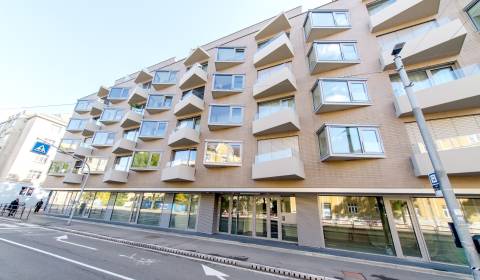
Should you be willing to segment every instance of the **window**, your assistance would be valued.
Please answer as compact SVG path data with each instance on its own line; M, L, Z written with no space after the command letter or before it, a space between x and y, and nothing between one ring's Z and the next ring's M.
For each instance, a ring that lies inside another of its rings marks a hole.
M143 116L144 114L145 104L131 104L130 109L131 111Z
M271 67L260 70L257 73L257 81L261 81L266 79L285 68L291 69L291 62L287 62L285 63L279 64Z
M163 108L170 108L172 104L173 96L167 95L150 95L147 103L146 108L150 109Z
M92 203L91 209L89 214L89 218L92 219L98 219L103 220L105 217L107 213L107 208L111 193L109 192L96 192L95 197Z
M245 48L217 48L217 61L241 61L245 59Z
M263 41L257 43L257 51L265 47L271 43L284 34L289 38L289 34L290 35L287 31L286 33L283 32L278 34L277 35Z
M323 203L322 210L322 218L325 219L332 219L332 212L331 203Z
M69 163L60 161L52 161L52 162L48 171L49 174L66 174L69 168Z
M184 127L188 127L198 131L200 130L200 117L191 117L193 118L189 118L178 120L177 125L177 129L183 128Z
M115 158L113 168L114 170L123 171L128 171L132 157L130 156L120 156Z
M169 225L170 228L181 229L185 230L188 229L194 230L196 228L196 224L198 212L199 195L195 194L175 193L174 196L171 215Z
M141 202L140 209L137 221L138 224L158 226L160 222L161 216L163 210L165 193L143 193L142 201Z
M175 71L156 71L154 76L152 84L172 84L176 83L176 78L177 72Z
M88 157L86 161L88 164L90 168L90 172L93 173L101 173L105 171L107 166L108 160L107 158L93 157ZM87 172L86 167L84 167L83 170L83 172Z
M160 162L162 153L160 152L142 151L138 151L134 153L134 154L132 163L131 168L145 169L154 169L159 167Z
M316 55L316 61L346 61L357 60L359 59L357 54L356 43L351 42L339 43L322 43L316 42L318 43L314 43L314 47Z
M214 83L213 89L216 90L243 90L244 88L245 75L239 75L219 74L215 74L214 77Z
M290 136L292 137L287 137L259 140L257 143L257 154L255 158L255 162L258 163L276 160L278 159L298 157L299 147L298 136Z
M238 106L220 105L210 105L210 114L209 123L232 124L241 124L243 120L243 107Z
M186 149L184 150L176 150L172 151L172 161L168 165L172 167L177 166L195 166L196 154L197 149Z
M140 194L135 193L117 192L110 220L113 221L126 223L130 222L134 222L136 217L136 209L138 206L138 201Z
M100 121L119 121L123 118L124 112L122 109L114 108L105 108L100 118Z
M321 158L333 154L383 154L383 148L379 134L378 128L374 127L354 127L332 126L326 126L317 133L319 140ZM330 151L328 147L330 142Z
M469 16L473 22L477 30L480 30L480 1L476 0L477 1L472 1L472 3L467 6L466 11Z
M349 21L348 12L344 11L340 11L336 12L337 11L333 12L311 12L310 14L312 26L317 27L325 27L346 26L350 26Z
M370 15L373 15L379 12L392 4L396 2L396 0L378 0L374 2L368 5L367 4L367 9Z
M69 123L66 130L77 131L83 130L87 122L87 120L85 119L70 119Z
M312 91L313 102L314 104L314 109L317 110L322 104L327 103L346 103L369 102L369 97L368 97L366 81L354 80L319 80Z
M125 130L123 133L123 138L131 141L136 142L138 135L139 130L137 129L132 129L130 130Z
M258 110L257 114L259 120L260 119L282 110L282 109L289 108L293 110L295 109L295 102L294 97L288 97L290 98L285 98L264 102L258 103Z
M454 70L453 65L448 65L432 68L424 69L420 70L410 71L407 74L413 84L412 91L417 91L432 87L433 86L449 82L460 78L457 72ZM391 83L395 96L400 96L406 94L401 80L398 74L390 76Z
M121 100L127 99L129 95L129 88L111 88L108 97L108 99Z
M347 207L348 213L353 214L357 214L358 212L358 205L354 203L347 203Z
M206 145L205 156L204 163L209 164L224 164L241 165L241 143L231 142L207 142Z
M42 171L34 170L29 170L29 171L26 177L27 180L36 180L40 178L42 174Z
M115 133L111 132L96 132L93 139L92 144L92 145L101 146L109 146L113 145L115 138Z
M157 138L164 137L165 131L166 133L167 122L163 121L142 121L142 124L140 130L139 136L142 137L152 137Z
M149 90L151 88L152 82L153 81L150 81L142 84L142 89Z
M78 100L76 105L75 107L75 111L90 111L90 107L91 101L89 100Z
M34 163L45 164L48 159L48 156L40 155L35 155L33 159L33 161Z
M59 146L61 150L66 151L73 151L81 144L82 140L80 139L62 139L60 144Z
M204 86L196 88L186 91L185 90L182 94L182 100L192 95L194 95L203 100L204 96L205 88Z

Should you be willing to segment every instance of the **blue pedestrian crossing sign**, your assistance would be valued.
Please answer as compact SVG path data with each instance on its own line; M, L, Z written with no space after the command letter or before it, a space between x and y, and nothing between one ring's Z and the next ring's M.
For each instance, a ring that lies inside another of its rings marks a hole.
M48 152L50 148L50 144L44 143L45 142L36 141L34 145L31 151L31 152L36 153L42 155L46 155Z

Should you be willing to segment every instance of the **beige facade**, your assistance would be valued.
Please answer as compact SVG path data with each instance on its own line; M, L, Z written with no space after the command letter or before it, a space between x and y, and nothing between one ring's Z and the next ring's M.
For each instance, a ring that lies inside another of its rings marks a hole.
M405 41L404 58L408 71L423 70L427 79L411 79L423 86L416 92L429 122L471 116L473 121L451 134L434 136L440 142L448 138L461 143L444 149L447 171L452 167L451 182L458 194L471 196L480 195L478 148L480 144L480 110L478 103L480 92L474 87L480 83L479 52L480 36L464 10L469 0L399 0L370 16L368 7L383 1L358 1L340 0L303 13L299 7L194 49L187 58L179 60L169 59L118 80L109 88L101 87L98 93L81 99L91 101L91 110L76 111L72 118L79 126L66 129L65 139L83 139L83 135L94 130L93 151L87 156L108 159L105 170L90 176L85 188L92 191L131 192L200 193L197 230L210 233L219 232L222 226L232 226L232 216L222 225L222 218L234 201L260 206L241 215L257 215L257 219L246 232L254 231L249 235L260 236L258 220L266 204L259 202L263 193L272 206L264 213L285 212L285 218L291 217L291 209L298 209L298 243L310 246L326 246L327 237L314 232L322 232L321 204L317 195L367 196L402 197L408 200L417 196L432 196L433 192L426 177L430 170L424 152L411 148L418 144L410 131L412 119L406 98L395 86L395 72L390 54L394 42ZM79 185L65 184L64 178L52 175L46 184L52 190L78 190ZM122 138L129 129L140 128L140 134L128 140L136 141L134 148ZM398 256L408 256L400 248L402 235L396 231L393 238ZM245 200L235 195L221 202L220 194L241 193L256 195ZM99 110L103 111L98 128L90 120ZM148 171L140 172L133 167L140 161L149 166ZM429 260L427 246L420 244L420 257ZM206 142L224 143L222 149L210 150ZM291 236L289 223L278 227L285 231L278 236ZM207 159L212 153L218 153L213 165ZM283 196L298 196L297 200L287 202ZM131 155L133 151L133 158L118 159L118 155ZM73 162L60 154L56 160ZM272 238L276 236L271 229L264 234ZM439 73L436 69L449 66L446 72ZM103 119L110 107L121 113L108 111L108 119ZM274 221L273 215L266 219L270 226ZM95 143L97 136L106 141ZM108 105L99 105L99 97ZM175 206L168 211L174 216ZM386 210L394 218L395 211ZM151 151L161 156L153 158ZM137 109L146 103L145 110ZM461 142L461 136L470 140Z

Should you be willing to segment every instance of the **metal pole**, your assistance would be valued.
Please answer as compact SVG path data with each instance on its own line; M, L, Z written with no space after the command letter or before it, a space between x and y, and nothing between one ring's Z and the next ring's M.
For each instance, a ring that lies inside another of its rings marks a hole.
M84 191L84 188L89 177L90 173L90 168L88 164L85 159L84 163L87 168L87 172L85 178L83 178L78 199L74 199L74 202L71 209L69 218L67 222L67 225L70 226L76 207L82 196Z
M480 280L480 259L478 254L476 251L469 229L468 224L465 219L459 203L457 200L446 172L443 166L434 141L429 131L422 111L418 104L417 100L412 88L413 85L410 80L404 67L401 56L397 53L394 59L398 74L399 74L410 103L415 118L425 145L435 173L438 178L440 184L440 188L442 192L450 215L457 231L461 243L468 261L473 272L473 276L475 280Z

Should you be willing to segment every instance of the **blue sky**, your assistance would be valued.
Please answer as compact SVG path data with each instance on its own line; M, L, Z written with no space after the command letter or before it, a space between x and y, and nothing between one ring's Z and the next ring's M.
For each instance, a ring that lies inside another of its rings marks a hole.
M191 48L201 45L302 4L304 10L321 5L327 0L245 0L238 1L220 0L178 0L174 1L120 0L100 0L69 1L61 0L29 1L0 1L0 97L0 120L20 110L20 107L74 103L79 98L97 90L100 85L111 85L114 80L160 61L174 56L178 58L185 57ZM72 106L33 108L32 111L63 113L71 112Z

